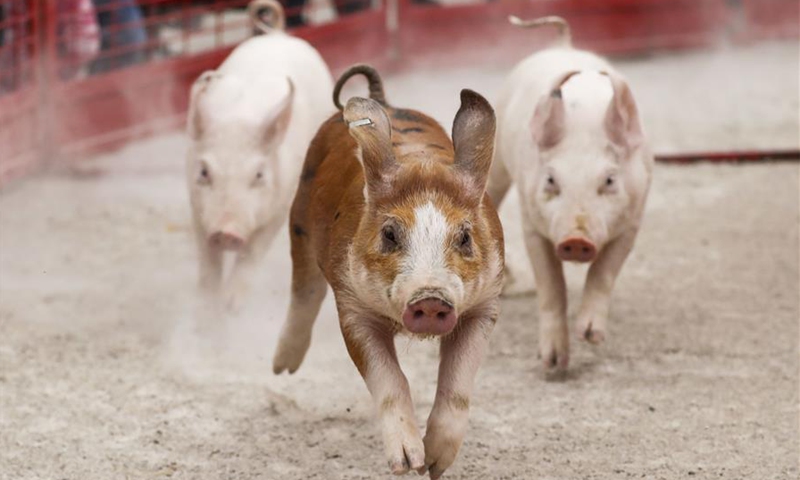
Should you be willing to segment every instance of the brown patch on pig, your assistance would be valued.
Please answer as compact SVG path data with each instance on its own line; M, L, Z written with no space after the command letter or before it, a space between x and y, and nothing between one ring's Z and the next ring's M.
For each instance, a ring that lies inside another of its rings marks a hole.
M392 410L395 406L397 402L397 398L394 396L386 396L381 403L380 411L385 412Z
M449 405L456 410L469 410L470 401L469 397L459 394L453 394L448 400Z

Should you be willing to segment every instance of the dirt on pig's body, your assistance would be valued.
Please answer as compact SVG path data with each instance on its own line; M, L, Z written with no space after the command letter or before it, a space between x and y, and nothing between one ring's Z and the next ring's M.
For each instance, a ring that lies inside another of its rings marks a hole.
M330 297L322 309L307 360L294 376L273 377L270 361L288 301L289 276L288 233L279 237L270 252L252 302L240 315L221 318L195 295L196 265L183 172L184 138L175 134L143 142L74 169L25 180L0 192L0 479L364 479L389 478L368 392L344 348ZM568 377L548 382L537 359L536 296L507 297L472 399L470 429L457 460L445 479L602 479L651 478L798 479L799 255L798 164L767 164L657 166L642 232L615 288L607 343L597 348L575 341ZM795 43L616 62L634 89L657 151L759 147L798 148L798 47ZM460 87L472 88L493 98L505 71L458 71L404 74L387 79L388 98L425 110L442 120L454 117ZM396 341L422 427L434 398L438 358L435 341ZM509 261L520 267L519 282L530 282L520 231L515 193L501 211L508 236ZM584 269L569 268L570 296L579 297Z

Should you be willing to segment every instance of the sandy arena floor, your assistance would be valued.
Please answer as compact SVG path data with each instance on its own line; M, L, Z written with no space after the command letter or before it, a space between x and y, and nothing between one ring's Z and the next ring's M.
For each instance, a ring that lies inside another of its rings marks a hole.
M344 349L331 303L325 303L308 359L296 376L274 377L269 361L288 301L288 236L281 236L270 253L259 296L241 317L221 319L217 333L197 333L193 325L202 307L195 297L196 263L183 176L184 138L176 134L145 141L74 171L30 179L0 192L0 479L368 479L389 478L368 393ZM508 298L473 397L470 432L448 479L798 479L798 443L799 189L797 163L744 166L658 166L644 228L616 287L609 341L598 349L576 342L570 375L564 382L545 381L537 358L536 296ZM798 45L782 43L722 52L675 55L617 63L632 83L658 151L763 147L798 148ZM449 127L458 104L458 89L469 86L494 98L505 72L465 70L406 74L388 79L387 92L394 104L425 109ZM437 360L434 342L398 341L422 426L433 401ZM503 208L511 262L526 267L514 203ZM569 270L572 297L579 296L582 270ZM521 283L531 275L522 267Z

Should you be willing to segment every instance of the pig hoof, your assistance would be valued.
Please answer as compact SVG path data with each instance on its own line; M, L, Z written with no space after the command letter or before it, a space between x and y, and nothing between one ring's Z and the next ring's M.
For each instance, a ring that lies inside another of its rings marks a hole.
M461 437L448 432L448 427L433 427L429 426L428 431L425 435L425 466L430 476L431 480L435 480L441 477L444 473L454 462L461 446Z
M592 322L589 322L583 331L582 338L588 342L596 345L602 343L605 339L605 332L602 330L593 328Z
M425 473L425 455L423 445L418 433L402 439L398 439L400 444L395 446L392 451L397 452L390 456L388 463L390 470L393 475L403 475L412 470L421 475Z
M552 375L561 373L567 370L569 362L569 352L559 352L556 350L552 350L542 356L544 369L546 375Z
M282 339L279 343L278 348L273 359L273 373L279 374L286 370L291 374L296 373L302 362L310 344L310 336L307 340L296 342L288 342Z

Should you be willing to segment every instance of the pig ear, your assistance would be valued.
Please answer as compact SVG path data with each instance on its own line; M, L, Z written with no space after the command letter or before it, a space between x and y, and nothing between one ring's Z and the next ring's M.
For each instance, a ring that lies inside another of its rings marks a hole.
M273 149L282 142L288 128L291 118L295 93L295 88L291 79L287 77L286 80L288 84L288 93L270 112L264 121L265 128L264 131L264 143L268 149Z
M365 173L368 195L371 197L386 194L391 187L391 179L399 167L394 156L391 145L391 124L388 116L382 106L374 100L357 97L353 97L348 102L343 111L343 119L349 126L349 132L359 145L360 157Z
M484 192L493 156L496 124L495 113L487 100L476 92L465 88L461 93L461 105L454 119L452 135L455 152L454 166L456 170L469 179L474 192L470 192L475 198L482 199Z
M190 137L196 140L202 136L205 125L204 114L203 110L200 104L201 99L207 91L212 83L221 77L221 74L213 70L209 70L201 74L193 84L190 93L190 107L187 116L187 129Z
M605 130L612 143L627 149L633 149L640 145L644 137L636 104L628 84L619 76L612 73L601 72L610 78L613 90L613 96L605 116Z
M565 131L565 109L563 99L562 88L563 84L573 76L580 72L576 71L570 71L556 79L549 90L549 94L540 100L533 115L530 126L533 138L541 150L547 150L557 145L563 138Z

